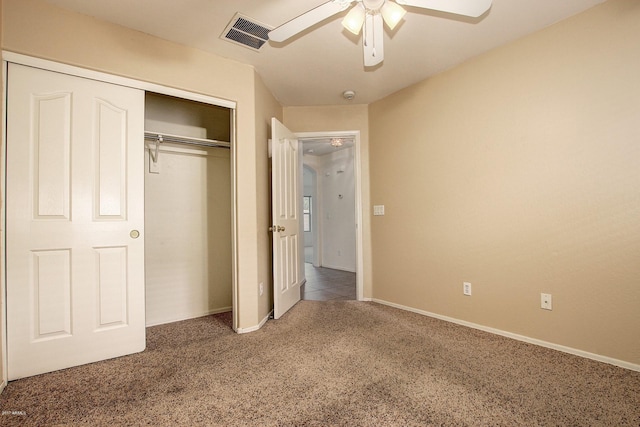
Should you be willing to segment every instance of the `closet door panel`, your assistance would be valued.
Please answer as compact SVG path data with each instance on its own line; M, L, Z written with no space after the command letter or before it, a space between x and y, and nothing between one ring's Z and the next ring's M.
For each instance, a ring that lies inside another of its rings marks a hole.
M32 278L32 287L31 300L34 317L32 321L34 328L32 332L34 340L50 339L67 337L72 334L71 325L71 279L70 275L71 269L71 255L69 250L49 250L45 251L35 251L31 252Z
M70 207L69 189L70 185L70 140L71 118L71 93L66 93L35 95L32 99L32 138L30 142L34 145L32 149L34 156L33 162L34 204L34 218L41 219L69 219Z
M98 328L107 328L127 325L127 288L128 284L127 277L127 251L126 247L116 247L114 248L95 248L96 254L97 273L98 299Z
M97 185L96 198L97 214L95 219L108 220L126 220L126 195L127 135L127 111L112 104L102 99L96 98L94 102L94 138L96 158L96 181Z

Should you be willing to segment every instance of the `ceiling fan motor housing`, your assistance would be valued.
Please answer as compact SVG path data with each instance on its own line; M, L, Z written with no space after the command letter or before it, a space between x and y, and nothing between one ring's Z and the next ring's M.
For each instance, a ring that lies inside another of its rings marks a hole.
M365 7L365 9L372 11L377 11L381 9L384 4L386 0L362 0L362 2Z

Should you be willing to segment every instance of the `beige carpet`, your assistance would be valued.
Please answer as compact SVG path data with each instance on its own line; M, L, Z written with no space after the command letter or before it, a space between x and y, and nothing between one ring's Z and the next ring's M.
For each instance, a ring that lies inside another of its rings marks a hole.
M268 322L260 331L238 336L231 331L229 313L149 328L147 350L142 353L12 382L0 397L0 425L92 425L117 426L121 425L188 426L196 425L291 426L640 426L640 374L373 303L349 301L322 302L302 301L280 320Z

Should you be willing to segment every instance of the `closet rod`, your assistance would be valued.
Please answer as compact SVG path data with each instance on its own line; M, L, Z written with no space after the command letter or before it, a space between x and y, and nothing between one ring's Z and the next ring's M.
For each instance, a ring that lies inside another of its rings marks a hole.
M145 139L164 142L185 144L208 147L215 147L230 148L230 143L228 142L214 140L174 135L164 133L145 131Z

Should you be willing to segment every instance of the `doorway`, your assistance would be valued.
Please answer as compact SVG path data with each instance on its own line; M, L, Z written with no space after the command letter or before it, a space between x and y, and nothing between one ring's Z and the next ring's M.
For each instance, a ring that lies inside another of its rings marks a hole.
M361 205L359 188L359 132L323 132L298 134L302 145L303 161L303 197L302 210L304 245L304 270L306 282L302 288L302 299L315 300L350 300L362 299L362 275L359 269L362 252L361 234L358 228L361 216Z

